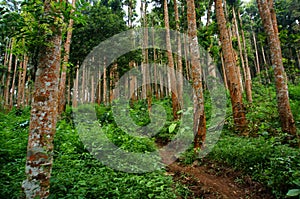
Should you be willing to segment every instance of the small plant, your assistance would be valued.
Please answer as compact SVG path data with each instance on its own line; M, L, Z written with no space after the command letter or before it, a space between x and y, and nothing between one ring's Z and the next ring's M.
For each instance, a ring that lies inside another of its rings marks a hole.
M298 186L299 188L295 189L290 189L286 195L286 196L290 197L294 197L299 196L299 199L300 199L300 182L299 180L295 181L294 180L294 184Z

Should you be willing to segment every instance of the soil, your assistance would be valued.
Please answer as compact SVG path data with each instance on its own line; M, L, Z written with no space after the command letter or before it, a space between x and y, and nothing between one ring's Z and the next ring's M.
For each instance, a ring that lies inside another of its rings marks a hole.
M212 162L206 160L200 164L196 161L191 165L183 165L177 162L172 164L167 167L167 175L172 175L174 182L180 182L184 186L188 188L193 195L187 198L221 199L271 199L275 198L261 183L255 182L248 176L244 175L240 172L234 171L230 168L223 165ZM178 198L183 198L179 196Z

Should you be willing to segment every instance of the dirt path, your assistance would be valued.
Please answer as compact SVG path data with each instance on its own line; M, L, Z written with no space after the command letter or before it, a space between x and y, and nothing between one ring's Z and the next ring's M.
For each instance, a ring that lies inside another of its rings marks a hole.
M229 168L221 165L217 165L214 163L208 162L200 166L199 167L197 162L192 165L185 166L180 164L177 162L168 166L168 175L172 176L174 181L178 181L185 186L187 186L193 194L190 198L220 199L271 199L275 197L271 196L262 185L256 182L253 182L249 176L243 176L240 172L236 172Z

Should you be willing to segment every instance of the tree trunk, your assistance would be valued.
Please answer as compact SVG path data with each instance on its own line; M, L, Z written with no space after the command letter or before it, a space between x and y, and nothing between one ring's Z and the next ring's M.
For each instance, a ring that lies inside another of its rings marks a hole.
M257 45L256 37L254 31L252 32L253 36L253 39L255 50L256 63L256 67L257 75L261 74L260 73L260 65L258 52Z
M242 92L241 85L239 81L239 74L237 70L236 60L235 59L233 50L232 43L229 36L225 18L222 4L222 0L215 0L216 13L218 26L219 30L222 47L222 51L224 56L224 62L226 73L227 80L230 93L233 113L234 122L236 130L244 134L247 126L247 122L246 120L244 107L242 99Z
M170 71L170 76L169 80L172 85L175 85L170 87L171 88L172 104L173 113L173 117L176 121L178 119L178 115L177 113L179 110L178 101L177 96L178 98L178 94L176 84L177 81L176 80L174 70L174 63L172 53L170 37L169 17L168 11L167 0L164 0L164 19L166 31L166 46L168 61L168 65L171 70Z
M106 106L107 104L107 76L106 67L104 67L103 70L103 96L102 94L103 98L103 102ZM102 65L106 66L106 58L104 58L104 64Z
M222 68L223 75L224 83L226 90L228 90L227 78L226 75L225 66L223 53L221 51L220 55Z
M71 75L69 72L68 77L68 85L67 90L68 88L67 93L67 104L70 105L71 99Z
M9 39L8 39L6 44L4 58L3 66L6 66L8 62L9 56L10 53L9 53L11 46L12 42L11 41L13 40ZM1 85L5 85L5 82L6 74L4 71L1 78L1 83L0 83ZM0 89L1 93L0 91L1 94L3 90L3 98L4 96L3 100L5 99L4 94L5 96L5 92L2 88L1 86Z
M264 28L269 40L269 44L271 53L272 63L274 70L276 89L277 94L278 110L281 122L282 131L290 134L296 136L296 130L295 121L294 121L289 102L288 90L287 81L284 68L283 66L281 50L280 43L278 36L278 32L277 25L272 18L270 10L273 10L273 5L269 5L268 2L261 0L257 0L258 7Z
M78 105L79 90L78 86L80 85L78 85L79 79L79 66L78 64L75 68L76 77L75 77L73 89L73 96L72 105L73 107L77 107Z
M54 33L46 39L47 43L52 45L43 46L40 52L38 67L36 74L33 97L29 130L26 164L26 180L23 181L22 186L23 192L27 198L33 199L34 198L39 198L43 199L49 197L50 181L53 159L53 141L56 129L57 113L58 86L60 65L61 47L61 28L58 28L57 25L50 25L51 31ZM49 0L44 2L44 7L45 15L51 16L51 4L56 1ZM55 16L53 20L56 21L58 16Z
M4 103L5 109L9 110L9 94L11 79L12 62L13 56L14 40L12 39L11 41L9 57L7 73L5 86L4 91Z
M25 53L23 60L20 65L21 65L22 70L19 72L19 76L18 91L18 101L17 99L18 108L22 108L24 106L25 90L26 79L27 71L27 66L28 58L26 54Z
M234 23L236 36L238 43L239 55L242 68L243 72L244 80L246 80L246 72L244 59L243 54L242 46L240 38L238 26L235 10L234 6L232 9L233 17L233 19Z
M184 38L184 49L185 55L184 53L185 59L186 74L186 78L189 82L190 78L190 69L189 71L190 66L189 57L188 58L189 52L189 48L187 42L188 44L187 38Z
M13 104L15 92L15 85L17 72L18 64L18 57L16 57L15 60L14 70L13 77L12 85L10 93L9 108L11 110L14 104Z
M252 84L251 73L249 65L248 55L247 50L246 40L243 28L243 24L239 8L238 10L238 14L241 28L241 31L243 43L244 57L245 61L246 77L245 81L246 87L246 94L248 102L251 103L253 102L252 95Z
M183 104L183 77L182 61L182 57L181 38L180 31L179 16L177 2L177 0L174 0L175 22L176 20L176 30L178 34L177 35L177 74L178 72L179 76L177 76L177 91L178 105L178 109L182 109L181 108Z
M65 53L63 59L61 70L61 75L60 79L59 92L58 108L58 112L59 116L65 109L66 99L65 93L66 95L66 85L67 69L70 51L70 45L72 36L72 32L73 24L74 22L72 18L70 18L68 26L68 28L66 40L64 45L64 49ZM72 8L70 12L71 15L74 11L73 8L75 8L76 0L72 0Z
M194 94L194 136L195 134L194 141L194 150L196 151L200 149L205 147L204 144L206 137L206 120L204 108L204 99L203 92L202 77L202 73L200 63L200 55L197 35L196 16L194 0L187 0L187 12L188 30L189 42L190 46L191 64L192 75Z

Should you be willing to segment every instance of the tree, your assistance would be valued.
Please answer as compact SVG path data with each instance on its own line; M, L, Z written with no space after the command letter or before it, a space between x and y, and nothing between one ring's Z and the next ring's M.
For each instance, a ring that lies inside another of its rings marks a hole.
M31 113L26 162L26 180L23 181L22 186L23 193L25 194L26 198L47 198L49 195L50 181L53 159L53 141L56 129L57 115L57 111L58 85L60 64L61 48L61 26L62 21L57 0L46 0L44 3L44 15L46 23L50 24L48 29L44 29L43 34L47 35L45 43L41 48L39 59L38 68L35 81Z
M177 34L177 70L179 74L182 74L182 57L181 40L180 35L181 34ZM180 104L182 107L183 103L183 80L181 75L179 75L177 79L177 89L179 105L178 105L180 109ZM176 27L176 31L179 33L180 31L179 15L178 11L177 0L174 0L175 21Z
M222 46L222 50L224 58L224 62L227 80L228 85L231 99L233 114L234 123L237 131L244 132L247 124L244 107L242 99L242 92L241 85L239 81L240 74L237 70L237 64L235 59L231 40L229 35L229 31L226 25L226 20L224 14L223 6L222 4L222 0L215 0L215 4L217 21L219 30L220 38Z
M194 0L187 0L187 10L188 32L190 46L191 64L192 75L194 94L194 135L195 133L194 142L194 150L196 151L200 149L200 147L204 148L204 143L206 136L206 120L204 108L204 99L203 92L202 77L202 73L200 63L200 57L197 33L196 17Z
M272 1L261 0L257 0L258 7L265 31L268 37L271 54L271 59L274 70L275 81L277 97L278 110L281 122L282 131L290 134L296 136L296 128L294 119L291 110L289 101L287 81L285 71L283 66L281 50L280 41L278 35L278 31L276 17L276 15L274 20L275 13Z
M176 83L177 82L175 77L174 68L174 61L173 59L171 46L170 35L169 16L168 11L167 0L164 0L164 19L166 31L166 46L168 62L168 66L169 66L171 70L170 74L170 78L171 84L173 84L176 86L172 86L172 101L173 115L174 119L178 119L178 115L177 112L179 111L178 108L178 98L177 100L178 95Z
M74 20L71 18L70 18L68 26L67 35L66 40L64 46L64 53L62 65L61 70L61 74L59 88L59 94L58 109L58 113L61 114L64 110L66 98L65 96L66 90L66 85L67 69L69 58L70 50L70 46L72 35L72 31ZM72 4L71 15L74 11L73 9L75 6L76 0L72 0Z

